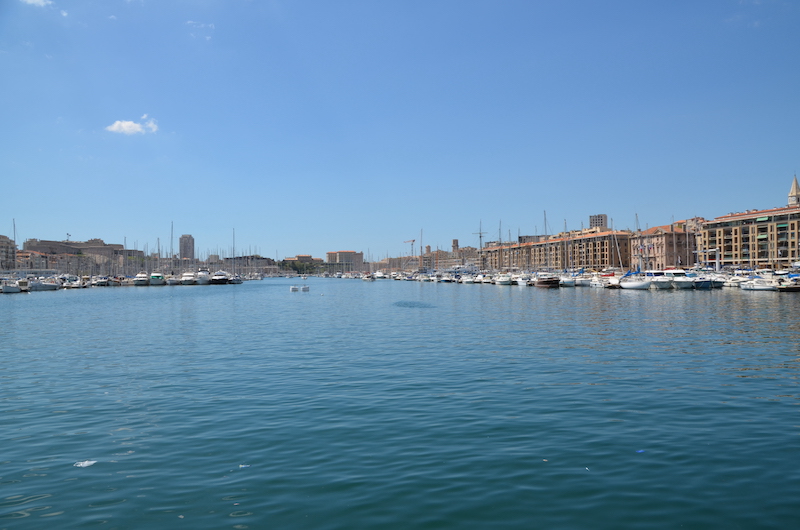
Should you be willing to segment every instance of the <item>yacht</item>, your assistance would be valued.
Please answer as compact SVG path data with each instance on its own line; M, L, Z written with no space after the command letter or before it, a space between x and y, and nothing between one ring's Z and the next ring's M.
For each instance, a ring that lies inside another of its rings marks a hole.
M754 278L752 279L741 282L739 286L743 290L775 291L777 291L780 284L778 280L762 278Z
M20 293L22 290L17 280L3 280L0 286L0 291L4 294Z
M41 291L58 290L61 286L60 282L55 278L39 278L37 279L32 279L29 283L29 291Z
M556 275L548 273L537 273L533 282L534 287L553 288L558 288L560 285L560 278Z
M513 281L512 280L512 275L508 273L502 273L495 276L494 283L497 285L512 285Z
M220 270L211 275L210 282L212 284L219 285L223 284L227 284L229 280L229 275L227 272Z
M687 275L684 269L664 269L664 276L670 279L672 283L672 287L675 289L693 289L694 285L693 279Z
M188 271L190 272L185 272L181 275L180 282L181 285L196 285L197 281L194 272Z
M143 271L144 272L137 273L133 280L133 284L136 286L146 286L150 284L150 275Z
M206 269L200 269L195 275L195 281L197 285L206 285L210 284L211 276L210 272Z
M665 275L664 271L660 270L646 270L645 273L645 277L651 281L651 288L658 290L665 289L672 289L672 279Z
M149 278L151 286L161 286L166 285L166 278L162 273L158 272L151 273Z

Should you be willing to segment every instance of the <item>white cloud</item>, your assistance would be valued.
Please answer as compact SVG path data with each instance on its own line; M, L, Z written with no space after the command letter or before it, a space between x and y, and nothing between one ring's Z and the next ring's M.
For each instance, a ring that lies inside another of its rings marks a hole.
M131 121L124 121L118 120L111 125L105 128L107 130L111 132L120 133L124 134L129 135L140 133L144 133L144 130L141 124Z
M43 7L49 5L53 3L52 0L21 0L22 2L30 5L34 5L39 7Z
M60 12L63 17L67 17L68 15L68 14L65 10L61 10Z
M156 133L159 128L156 120L148 117L148 114L143 114L140 119L142 121L147 120L146 122L142 123L126 120L117 120L112 125L105 127L107 131L129 135L151 133Z
M110 15L108 18L111 20L117 20L117 17L114 15Z

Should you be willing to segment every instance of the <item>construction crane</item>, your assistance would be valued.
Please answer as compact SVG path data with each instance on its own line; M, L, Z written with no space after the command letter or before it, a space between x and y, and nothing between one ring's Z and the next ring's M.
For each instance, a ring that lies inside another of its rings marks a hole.
M411 245L411 252L410 256L413 256L414 254L414 247L415 239L410 240L404 241L404 243L410 243Z

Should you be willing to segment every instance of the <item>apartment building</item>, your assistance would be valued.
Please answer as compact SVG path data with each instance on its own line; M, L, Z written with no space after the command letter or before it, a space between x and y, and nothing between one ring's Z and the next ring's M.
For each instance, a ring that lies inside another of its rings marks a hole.
M732 213L718 217L703 224L697 236L697 254L699 263L717 268L728 267L764 268L778 269L788 267L798 260L798 233L800 229L800 187L795 176L789 193L787 206L763 210L748 210L744 212Z

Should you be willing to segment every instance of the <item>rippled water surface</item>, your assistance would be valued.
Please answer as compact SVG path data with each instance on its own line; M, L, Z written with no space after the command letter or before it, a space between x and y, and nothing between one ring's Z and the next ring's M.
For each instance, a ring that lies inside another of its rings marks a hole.
M610 528L796 528L800 526L800 430L798 374L800 355L799 295L734 290L649 292L579 288L551 290L510 286L309 279L310 292L289 292L291 280L274 279L229 286L101 288L0 296L0 528Z

